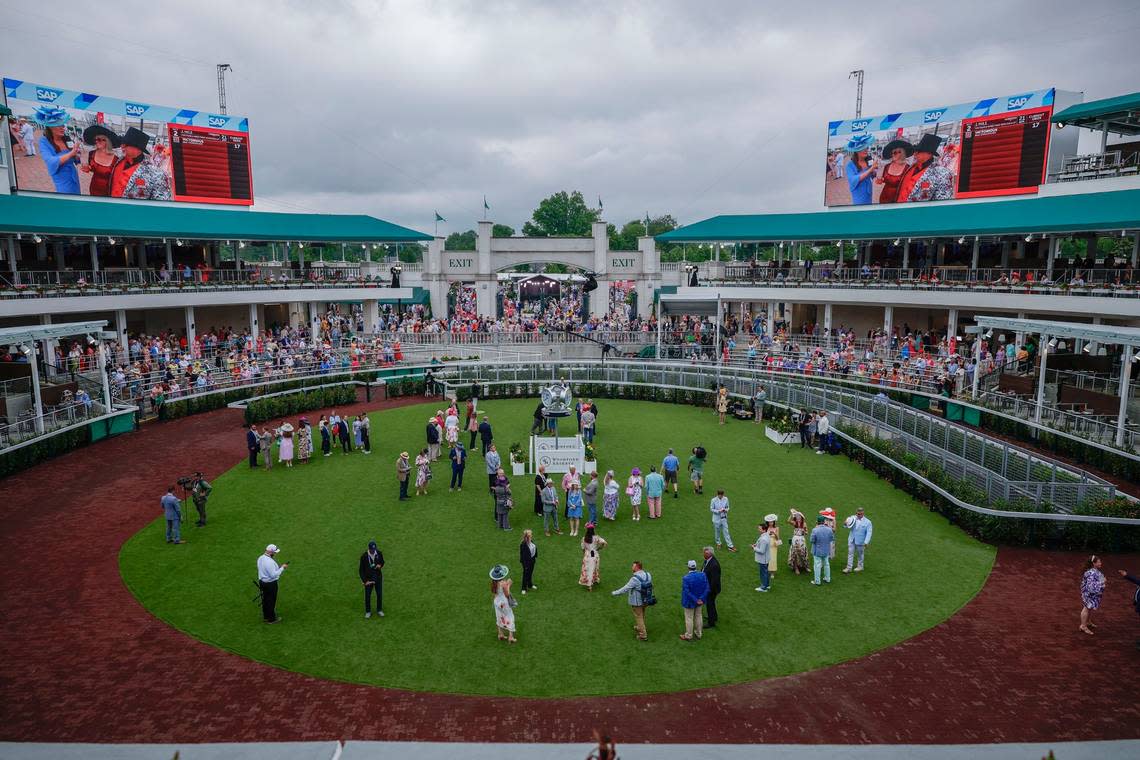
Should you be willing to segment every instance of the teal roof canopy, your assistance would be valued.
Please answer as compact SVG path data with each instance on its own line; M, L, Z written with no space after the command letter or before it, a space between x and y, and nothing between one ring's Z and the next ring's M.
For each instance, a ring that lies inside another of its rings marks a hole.
M83 237L98 236L144 239L179 238L194 240L225 240L354 243L427 241L433 239L429 235L366 215L298 214L195 208L176 203L153 205L129 201L100 201L34 196L0 195L0 232Z
M1055 125L1071 125L1093 129L1103 129L1106 123L1109 131L1114 133L1132 135L1140 134L1140 92L1133 93L1074 105L1054 114L1051 120Z
M819 241L1014 235L1056 233L1104 232L1140 229L1140 190L1119 191L984 202L936 202L852 210L792 214L720 215L655 236L659 243Z

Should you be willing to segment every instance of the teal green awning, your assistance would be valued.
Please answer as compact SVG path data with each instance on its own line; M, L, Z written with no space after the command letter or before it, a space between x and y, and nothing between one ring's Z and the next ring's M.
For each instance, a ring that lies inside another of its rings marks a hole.
M17 233L82 237L101 236L154 240L159 239L274 241L369 243L430 241L430 235L365 215L301 214L195 208L172 202L161 205L150 205L129 201L105 201L11 195L0 195L0 233Z
M0 117L8 117L12 115L12 111L6 106L0 103Z
M1072 106L1054 114L1051 120L1056 125L1070 125L1092 129L1103 129L1107 123L1108 131L1119 134L1133 135L1140 134L1140 91L1110 98L1087 102Z
M1140 189L988 202L940 202L849 210L794 214L722 215L681 227L655 237L659 243L706 242L754 242L922 239L968 236L989 236L1055 233L1114 232L1140 229Z

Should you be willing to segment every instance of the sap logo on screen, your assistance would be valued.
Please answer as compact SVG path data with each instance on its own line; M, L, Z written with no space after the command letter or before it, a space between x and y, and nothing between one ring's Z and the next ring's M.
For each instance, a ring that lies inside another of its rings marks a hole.
M217 127L225 126L228 121L228 117L215 115L209 115L208 120L208 126Z
M851 128L853 132L863 131L866 130L870 123L870 119L865 119L863 120L855 120L851 121Z
M36 89L36 99L41 102L52 103L62 96L63 91L46 87L38 86Z
M1007 110L1016 110L1027 104L1031 98L1031 94L1024 94L1022 95L1014 96L1007 98Z
M925 123L931 123L938 122L946 112L947 109L943 108L941 109L929 110L924 112L923 121Z
M135 117L139 117L143 116L149 107L148 105L126 102L124 108L125 115Z

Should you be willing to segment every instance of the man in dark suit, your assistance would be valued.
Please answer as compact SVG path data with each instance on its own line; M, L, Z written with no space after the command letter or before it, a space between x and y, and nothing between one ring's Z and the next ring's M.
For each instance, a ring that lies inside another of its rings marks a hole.
M491 426L486 415L484 415L481 422L478 427L478 431L480 436L482 454L485 458L488 448L493 440L493 435Z
M703 571L708 579L709 591L704 606L707 613L707 621L703 628L714 628L718 619L716 604L716 599L721 590L721 567L714 554L712 547L706 546L703 551L704 561Z
M362 582L364 589L365 618L371 618L371 596L375 591L377 615L384 618L382 607L382 569L384 565L384 558L375 541L370 541L366 552L362 554L359 565L359 576Z
M249 464L251 468L256 468L258 465L257 457L260 450L260 440L254 425L250 425L247 431L247 446L249 454Z
M449 459L451 460L452 472L449 491L454 491L457 487L461 491L467 456L467 453L461 441L457 441L455 445L449 452Z

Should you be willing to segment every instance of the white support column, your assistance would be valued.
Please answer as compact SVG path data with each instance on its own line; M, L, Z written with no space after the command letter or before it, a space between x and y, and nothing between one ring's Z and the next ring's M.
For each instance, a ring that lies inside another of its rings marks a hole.
M1020 348L1025 342L1025 333L1021 331L1015 333L1015 341L1016 343L1015 348ZM1017 319L1022 320L1026 319L1026 313L1018 313Z
M884 307L883 327L885 335L890 336L893 334L893 306L889 305Z
M775 333L775 327L778 316L778 305L776 301L771 301L768 303L767 314L767 332L769 336L773 336Z
M173 273L174 265L172 251L173 245L167 240L164 245L165 251L165 261L167 269L171 274L172 279L175 277Z
M1140 265L1140 232L1133 235L1133 244L1130 262L1131 267L1135 269Z
M137 267L144 270L148 268L147 251L146 244L141 242L134 245L135 261Z
M824 305L824 316L823 323L824 331L827 341L827 345L830 346L831 342L831 335L833 320L833 304L829 302Z
M1040 357L1039 366L1038 386L1036 396L1036 406L1034 416L1034 422L1040 423L1044 401L1045 383L1047 363L1049 335L1045 334L1039 336L1040 344L1038 353Z
M948 310L947 336L948 338L957 336L958 331L959 309L953 308Z
M903 270L909 269L909 264L910 252L911 244L909 240L904 244L903 249L902 264L901 266Z
M722 358L721 353L722 337L722 327L723 322L722 303L718 292L717 301L717 306L715 328L715 361L719 368ZM719 380L719 371L718 373L718 382Z
M109 377L107 371L107 366L106 345L100 336L97 346L97 354L98 366L102 384L103 394L103 404L105 409L105 413L109 413L112 409L110 386Z
M44 374L45 378L52 377L56 373L54 360L57 356L58 339L43 339L44 357ZM39 325L50 326L52 323L51 315L46 313L39 316Z
M17 271L17 255L15 238L11 237L7 237L7 256L9 264L9 270L12 275L16 275ZM18 281L17 281L12 284L18 284Z
M972 381L971 398L976 400L978 393L981 369L982 347L985 340L984 334L979 326L978 331L975 337L974 352L974 369Z
M1047 260L1046 267L1046 276L1051 280L1053 276L1056 255L1059 244L1059 237L1054 235L1048 238Z
M377 299L368 299L363 302L364 332L371 334L376 332L379 319L379 305Z
M185 325L185 329L188 348L193 356L196 339L195 310L193 306L184 306Z
M309 323L311 336L319 336L321 331L321 303L313 301L308 303L309 315Z
M976 237L975 238L972 245L971 262L971 269L975 270L979 268L980 254L980 239Z
M1002 268L1008 268L1009 266L1011 242L1007 241L1001 241L1001 258L1000 260Z
M30 350L28 357L31 373L32 393L32 397L35 416L34 426L37 433L44 433L43 410L40 385L38 363L36 352L36 341L32 341L27 346Z
M661 341L662 325L664 320L661 307L662 305L660 301L658 303L658 315L656 329L656 345L655 359L661 359L661 351L662 339Z
M1132 359L1137 347L1127 345L1123 347L1120 381L1120 400L1116 428L1115 443L1116 447L1122 447L1124 442L1125 423L1130 392L1131 368L1134 363Z
M1089 341L1088 345L1089 351L1089 355L1097 355L1099 348L1099 344L1094 341ZM1095 316L1092 320L1092 324L1099 325L1103 323L1103 318L1099 316Z
M93 272L98 273L100 270L98 252L98 246L96 241L92 240L89 244L90 265Z
M249 303L249 330L251 338L256 342L256 340L260 332L260 328L258 314L258 304L254 303Z
M123 309L115 310L116 330L121 350L125 359L129 358L129 341L127 331L126 311Z

